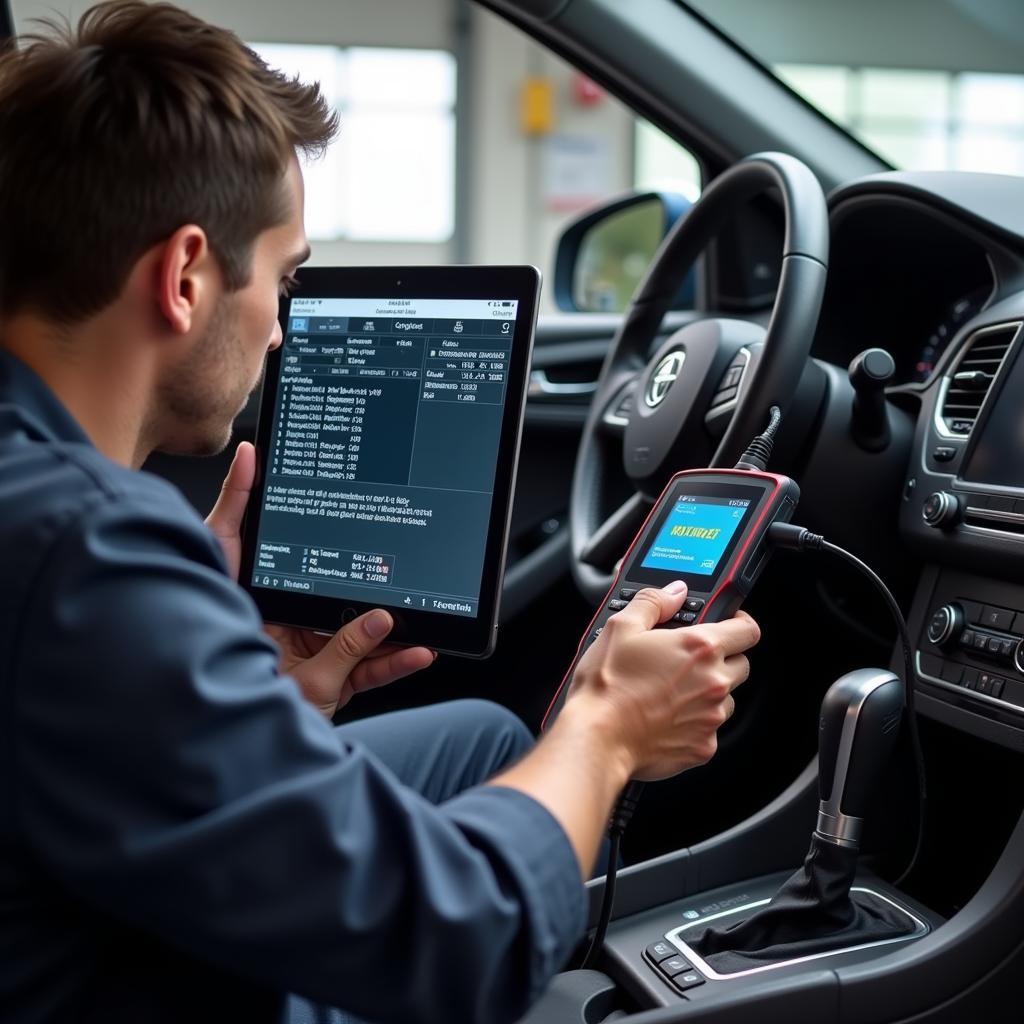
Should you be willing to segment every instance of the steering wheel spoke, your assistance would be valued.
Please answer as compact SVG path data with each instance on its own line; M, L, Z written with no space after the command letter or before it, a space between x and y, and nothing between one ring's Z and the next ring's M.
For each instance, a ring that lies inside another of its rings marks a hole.
M635 493L598 527L586 543L581 553L581 560L606 573L625 553L630 543L652 508L650 501L640 493Z
M599 428L603 434L621 439L627 426L635 404L639 380L638 376L630 379L613 392L600 417Z

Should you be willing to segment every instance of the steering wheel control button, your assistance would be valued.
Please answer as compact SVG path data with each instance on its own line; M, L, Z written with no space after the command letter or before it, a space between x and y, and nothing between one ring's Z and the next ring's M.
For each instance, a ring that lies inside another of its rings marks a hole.
M1010 632L1014 619L1014 612L1009 610L991 606L985 606L983 610L979 624L991 629L1006 632Z
M922 517L927 525L937 528L947 529L955 525L960 515L960 504L957 496L945 491L939 491L931 494L925 501L922 508Z
M659 941L648 946L645 951L646 958L656 965L673 957L678 957L678 949L674 946L666 941Z
M695 598L687 598L683 606L686 611L698 612L703 609L705 603L705 599Z
M692 971L683 974L677 975L671 979L673 985L678 991L683 992L705 983L705 979L700 975Z
M963 612L958 604L948 604L941 607L934 612L928 625L927 634L929 641L933 644L941 647L947 645L952 638L959 636L964 624Z

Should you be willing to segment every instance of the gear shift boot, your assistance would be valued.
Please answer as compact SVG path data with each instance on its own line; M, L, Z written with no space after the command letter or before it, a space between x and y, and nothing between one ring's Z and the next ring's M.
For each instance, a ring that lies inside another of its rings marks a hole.
M803 865L783 885L768 904L737 923L717 928L698 924L677 936L718 975L728 975L770 965L780 966L791 961L824 953L909 936L920 930L920 923L893 903L870 892L851 889L857 865L857 851L827 841L815 834Z
M865 669L849 673L832 685L823 701L819 732L819 792L821 799L817 826L803 864L768 902L749 917L725 927L692 927L678 937L714 971L724 975L911 935L918 929L916 920L888 900L853 889L864 816L872 796L884 776L897 736L903 711L904 689L898 677L882 669Z

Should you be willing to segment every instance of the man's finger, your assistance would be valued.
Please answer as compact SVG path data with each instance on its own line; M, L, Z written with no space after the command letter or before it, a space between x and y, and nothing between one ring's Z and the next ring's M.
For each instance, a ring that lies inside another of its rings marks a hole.
M358 692L384 685L426 668L433 664L435 657L432 651L423 647L400 648L385 655L375 656L364 661L354 670L350 678L353 690Z
M682 581L676 581L661 589L647 588L639 591L625 608L614 617L621 621L645 630L649 630L659 623L664 622L681 608L687 592L686 584Z
M241 442L238 447L216 503L206 521L211 530L218 535L236 535L240 529L255 477L255 448L250 442Z
M743 611L732 618L721 622L704 624L692 628L706 633L709 638L713 638L722 654L726 657L742 653L755 645L760 640L760 630L755 621Z
M393 620L390 614L381 609L375 609L360 616L341 628L322 649L307 662L316 672L327 671L333 676L347 677L365 657L376 651L393 627Z

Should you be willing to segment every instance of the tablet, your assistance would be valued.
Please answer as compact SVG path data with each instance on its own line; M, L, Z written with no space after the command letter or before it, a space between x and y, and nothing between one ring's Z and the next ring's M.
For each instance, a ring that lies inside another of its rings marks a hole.
M297 272L298 287L279 305L283 343L267 357L257 428L258 471L244 526L241 578L267 621L331 632L364 611L384 606L395 618L392 640L472 657L485 657L493 650L540 281L535 267L307 268Z

